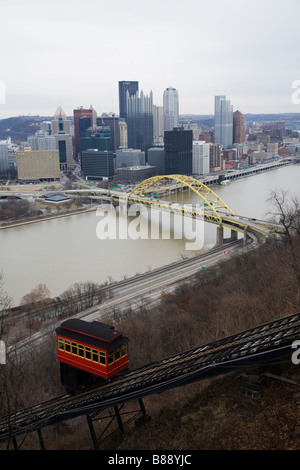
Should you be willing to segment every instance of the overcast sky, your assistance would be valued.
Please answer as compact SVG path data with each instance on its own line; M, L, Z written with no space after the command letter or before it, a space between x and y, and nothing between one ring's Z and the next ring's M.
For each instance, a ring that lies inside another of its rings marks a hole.
M162 105L163 90L171 85L179 91L180 114L214 114L214 95L225 94L235 108L245 113L300 112L300 104L292 104L292 83L300 78L300 0L150 0L50 0L0 0L1 14L0 43L1 62L0 77L0 119L21 114L53 115L60 104L69 116L76 107L93 105L99 115L104 112L119 112L118 95L118 80L138 80L140 89L146 94L153 90L154 104Z

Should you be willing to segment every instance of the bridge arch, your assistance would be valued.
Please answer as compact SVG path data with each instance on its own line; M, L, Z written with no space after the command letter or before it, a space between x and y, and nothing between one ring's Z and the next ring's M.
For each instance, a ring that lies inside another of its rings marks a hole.
M128 200L134 200L135 198L146 194L149 189L156 183L160 182L166 179L173 182L182 184L182 187L186 187L192 190L196 195L200 197L203 202L204 206L208 208L211 214L206 217L222 224L222 217L218 212L224 210L232 215L233 213L224 201L208 187L199 181L192 177L183 175L162 175L160 176L155 176L141 182L128 194Z

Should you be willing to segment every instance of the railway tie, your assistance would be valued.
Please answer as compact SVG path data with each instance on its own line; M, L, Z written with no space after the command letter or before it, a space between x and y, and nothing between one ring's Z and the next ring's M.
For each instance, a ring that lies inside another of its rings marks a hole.
M44 427L98 411L160 392L207 378L230 372L237 369L252 367L263 364L285 357L291 358L293 353L292 345L294 341L300 340L300 312L251 329L161 360L124 373L116 378L109 384L73 396L63 395L16 412L9 417L0 417L0 442L34 430L38 431Z

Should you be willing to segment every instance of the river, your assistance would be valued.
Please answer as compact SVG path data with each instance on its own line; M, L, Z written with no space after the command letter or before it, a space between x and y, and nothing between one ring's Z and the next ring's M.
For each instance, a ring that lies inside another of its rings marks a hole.
M50 291L52 297L57 296L73 284L77 282L91 281L99 283L112 280L117 281L175 261L185 256L191 256L192 252L187 247L186 239L159 240L145 239L134 240L130 239L111 239L101 240L97 235L97 227L100 219L96 211L67 217L54 219L7 229L0 230L0 267L5 279L5 289L12 298L14 305L18 305L22 297L39 284L46 284ZM293 165L233 181L229 186L214 186L210 188L219 195L234 213L254 218L265 219L272 206L267 202L272 190L283 189L300 198L300 165ZM206 251L216 243L216 226L205 223L204 232L205 237L202 251Z

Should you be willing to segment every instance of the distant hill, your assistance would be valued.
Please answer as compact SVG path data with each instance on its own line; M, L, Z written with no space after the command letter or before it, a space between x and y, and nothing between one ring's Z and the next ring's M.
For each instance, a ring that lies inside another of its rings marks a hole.
M40 129L40 123L46 120L53 120L53 115L52 117L30 116L19 116L0 120L0 139L6 139L10 136L13 141L26 141L28 136L32 135Z
M267 114L246 114L245 112L244 116L246 125L252 122L272 122L283 121L291 123L296 122L300 122L300 113L289 113ZM180 115L180 122L184 123L185 122L196 122L200 126L214 127L214 115L200 115L186 114L184 115Z
M189 122L198 124L201 127L206 128L210 128L214 126L214 116L212 115L196 115L189 114L185 115L180 115L179 118L180 124L186 123Z
M38 116L22 116L12 117L0 120L0 140L4 140L10 137L14 141L27 141L28 136L32 135L40 129L40 123L44 121L52 121L53 116ZM300 113L284 113L280 114L244 114L246 124L253 121L260 122L269 122L284 121L290 123L292 128L294 124L299 123L297 127L300 128ZM204 128L210 128L214 126L214 115L204 115L187 114L183 115L180 115L180 123L191 122L196 123ZM73 121L73 115L67 118Z
M26 141L29 135L34 135L40 128L40 123L44 121L52 121L54 116L40 116L24 116L12 117L0 120L0 140L4 140L10 137L14 141Z

